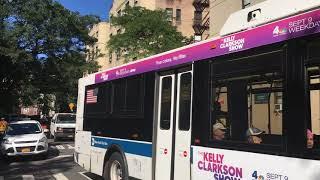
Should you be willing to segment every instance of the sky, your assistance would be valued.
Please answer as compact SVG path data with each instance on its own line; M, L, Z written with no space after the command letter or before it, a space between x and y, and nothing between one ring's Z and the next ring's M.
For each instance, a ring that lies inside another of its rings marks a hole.
M56 0L59 2L65 7L70 10L73 11L77 11L82 15L86 15L90 14L97 15L104 21L108 20L108 15L107 15L110 8L113 0Z

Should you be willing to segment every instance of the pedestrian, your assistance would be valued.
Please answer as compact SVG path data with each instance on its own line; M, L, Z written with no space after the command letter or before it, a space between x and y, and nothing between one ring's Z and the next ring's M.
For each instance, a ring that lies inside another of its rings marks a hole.
M7 123L4 117L3 116L0 120L0 133L2 136L5 132L7 127Z

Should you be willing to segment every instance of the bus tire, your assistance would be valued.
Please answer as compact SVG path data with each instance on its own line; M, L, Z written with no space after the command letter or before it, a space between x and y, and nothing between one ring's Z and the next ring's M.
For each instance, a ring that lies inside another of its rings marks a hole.
M109 160L105 163L103 177L106 180L115 180L119 179L124 180L128 180L128 171L125 165L125 163L120 153L116 152L114 152L111 156Z

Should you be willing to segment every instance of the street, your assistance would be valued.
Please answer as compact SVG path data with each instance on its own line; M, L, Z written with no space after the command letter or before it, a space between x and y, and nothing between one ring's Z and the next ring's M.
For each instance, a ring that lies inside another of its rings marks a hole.
M3 158L0 158L0 180L20 180L18 179L27 180L49 180L53 179L62 180L86 180L91 179L98 180L103 178L94 176L93 174L87 172L81 167L75 163L73 157L74 145L74 141L63 141L55 142L51 139L49 139L49 154L48 158L44 160L38 157L21 157L15 158L9 163L5 162Z

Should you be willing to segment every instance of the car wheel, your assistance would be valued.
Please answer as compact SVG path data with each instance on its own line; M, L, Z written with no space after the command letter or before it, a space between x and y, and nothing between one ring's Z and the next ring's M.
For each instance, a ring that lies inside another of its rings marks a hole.
M45 153L40 154L41 161L42 160L46 160L48 158L48 154L49 154L47 150Z
M107 163L105 164L104 169L103 178L106 180L128 180L128 171L126 167L123 159L120 153L116 152L114 153L113 153Z
M4 162L8 164L10 164L12 161L12 157L5 155L4 156Z

